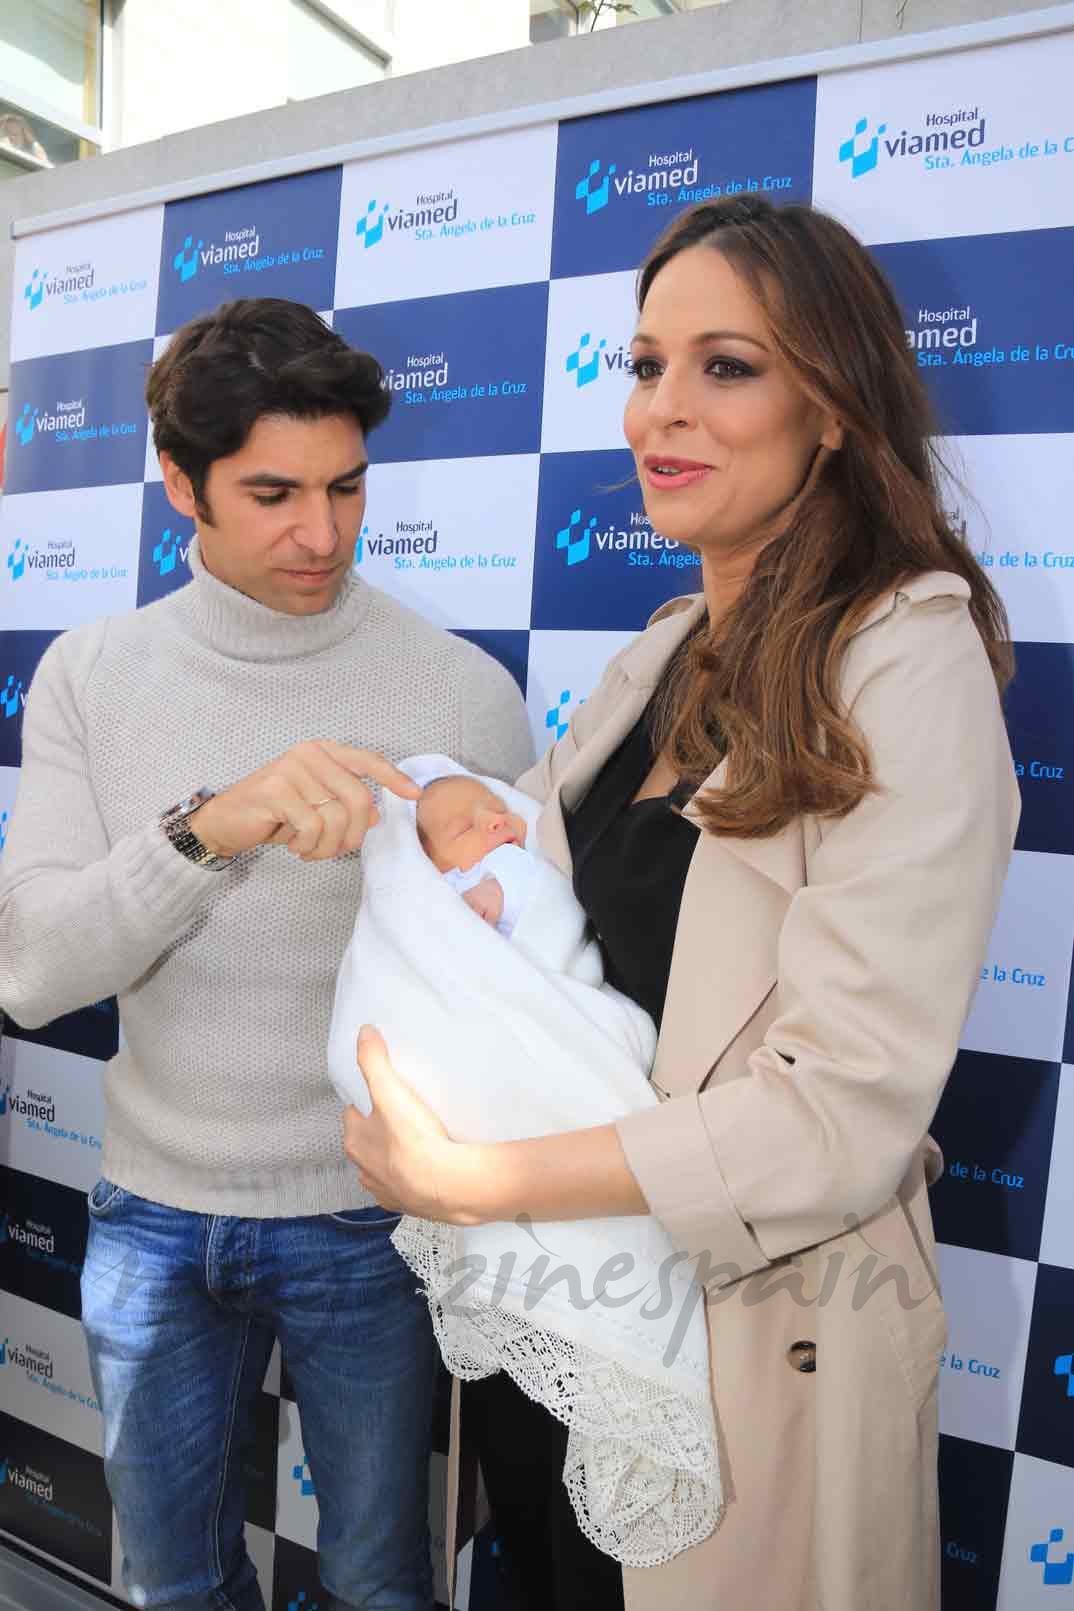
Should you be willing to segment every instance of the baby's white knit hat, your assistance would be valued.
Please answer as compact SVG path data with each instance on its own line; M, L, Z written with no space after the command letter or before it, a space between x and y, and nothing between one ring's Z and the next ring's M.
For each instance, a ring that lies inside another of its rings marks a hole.
M448 757L440 754L427 754L408 758L398 763L400 769L416 783L423 788L437 779L448 776L474 776L467 769Z

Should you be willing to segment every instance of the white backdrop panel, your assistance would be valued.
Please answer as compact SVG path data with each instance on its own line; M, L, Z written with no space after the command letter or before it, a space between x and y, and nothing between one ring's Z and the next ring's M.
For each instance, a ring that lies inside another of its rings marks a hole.
M3 1337L0 1348L0 1411L31 1420L42 1430L97 1455L103 1452L103 1424L92 1382L84 1334L79 1323L11 1293L3 1293Z
M1074 1270L1074 1066L1064 1064L1061 1073L1040 1252L1041 1262Z
M557 125L549 125L348 164L343 171L335 307L350 307L548 279L550 261Z
M997 1611L1053 1611L1074 1599L1074 1469L1018 1453L1014 1459ZM1046 1581L1046 1566L1051 1568L1052 1581ZM1059 1533L1059 1538L1052 1539L1053 1530Z
M634 272L556 279L550 284L542 433L542 451L557 452L623 448L623 405L633 383L627 360L637 318L634 296L635 276Z
M870 243L941 238L1069 225L1074 177L1074 121L1071 117L1069 59L1053 40L1045 38L1008 44L1003 50L981 49L824 76L818 82L813 201L836 214Z
M1074 503L1074 455L1069 434L961 437L952 440L953 466L968 490L968 497L956 487L948 490L948 507L965 523L968 542L1006 604L1014 641L1070 643L1074 640L1074 530L1070 521Z
M497 457L379 464L370 471L369 508L357 563L360 575L439 625L446 627L525 629L529 627L533 569L533 527L536 516L539 463L538 455L506 455Z
M133 609L137 601L138 557L131 550L131 535L140 529L143 487L141 482L131 485L107 485L94 488L6 495L0 508L0 629L64 629Z
M975 998L960 1044L969 1049L1059 1062L1062 1054L1072 947L1074 943L1074 857L1040 852L1015 852Z
M155 206L19 240L15 249L15 303L11 328L11 362L47 355L102 347L127 341L153 328L157 304L164 207Z
M948 1321L948 1342L940 1378L940 1423L942 1433L1010 1449L1015 1447L1036 1277L1036 1263L967 1248L942 1245L937 1251Z
M88 1192L99 1176L104 1128L103 1065L95 1059L8 1036L0 1042L0 1094L7 1110L0 1122L0 1162L23 1172Z

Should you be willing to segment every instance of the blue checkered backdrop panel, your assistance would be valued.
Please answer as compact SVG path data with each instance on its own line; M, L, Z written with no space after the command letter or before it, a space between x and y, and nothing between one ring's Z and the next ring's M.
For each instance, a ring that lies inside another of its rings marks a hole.
M1074 127L1069 96L1074 34L1066 33L602 113L399 152L30 235L17 244L8 483L0 540L0 851L17 790L22 705L37 662L55 634L98 615L135 608L185 583L191 527L166 504L141 399L146 366L185 319L234 296L269 293L306 302L385 363L396 406L375 443L368 518L355 559L364 577L500 658L524 688L538 746L558 736L610 657L664 599L698 587L695 557L650 528L620 435L635 268L651 240L678 210L703 197L754 190L781 200L815 197L872 245L903 302L907 338L931 387L955 465L949 504L1005 597L1019 650L1009 725L1025 802L1018 846L960 1055L935 1125L949 1165L933 1196L951 1335L942 1370L944 1599L949 1611L1026 1611L1074 1578L1074 1173L1060 1159L1074 1157L1074 546L1068 512L1074 505ZM114 1003L102 1002L30 1034L9 1024L0 1049L4 1203L0 1229L0 1531L88 1583L121 1596L119 1547L101 1471L101 1426L77 1319L86 1194L97 1172L103 1121L100 1074L119 1033ZM247 1458L249 1546L275 1611L317 1605L314 1498L294 1402L274 1363ZM495 1583L478 1546L465 1559L458 1604L492 1608ZM442 1547L443 1457L435 1455L433 1526Z

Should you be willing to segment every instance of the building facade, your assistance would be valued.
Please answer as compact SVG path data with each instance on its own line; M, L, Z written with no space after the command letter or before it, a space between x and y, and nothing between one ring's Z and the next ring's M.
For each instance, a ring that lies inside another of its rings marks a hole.
M216 0L4 0L0 7L0 178L13 177L240 116L394 77L514 50L524 46L692 10L718 0L535 0L230 0L223 6Z

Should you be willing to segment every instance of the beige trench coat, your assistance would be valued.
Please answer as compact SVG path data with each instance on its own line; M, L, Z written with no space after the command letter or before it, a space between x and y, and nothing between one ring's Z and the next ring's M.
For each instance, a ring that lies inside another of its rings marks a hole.
M978 980L1016 828L1019 797L995 684L958 577L938 573L917 578L873 608L846 651L842 696L868 742L879 789L840 822L799 819L771 838L748 840L701 834L685 886L653 1079L665 1101L618 1124L629 1165L676 1247L706 1259L711 1366L726 1510L714 1534L664 1567L625 1571L627 1611L930 1611L939 1604L936 1472L938 1358L946 1337L926 1188L942 1165L927 1132ZM519 784L546 804L538 832L543 852L570 873L562 807L574 807L644 708L670 656L699 618L704 601L684 598L663 607L643 634L617 656L563 738Z

